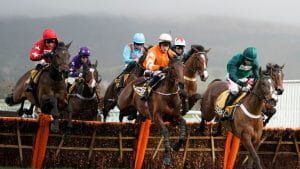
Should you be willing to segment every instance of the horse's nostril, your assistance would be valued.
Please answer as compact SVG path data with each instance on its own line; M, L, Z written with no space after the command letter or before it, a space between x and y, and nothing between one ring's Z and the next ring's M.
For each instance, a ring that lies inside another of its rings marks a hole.
M282 95L284 91L284 89L279 88L277 89L276 90L278 95Z

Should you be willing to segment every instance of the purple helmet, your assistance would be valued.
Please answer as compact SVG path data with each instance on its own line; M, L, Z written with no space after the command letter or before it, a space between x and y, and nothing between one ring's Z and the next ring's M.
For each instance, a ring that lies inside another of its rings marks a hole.
M78 56L90 56L90 52L89 48L85 47L81 47L78 54L80 55Z

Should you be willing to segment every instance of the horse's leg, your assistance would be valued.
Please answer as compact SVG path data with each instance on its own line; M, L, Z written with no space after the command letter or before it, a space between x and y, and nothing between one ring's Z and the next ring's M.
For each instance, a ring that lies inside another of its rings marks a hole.
M106 119L110 110L114 108L117 104L117 101L113 100L115 101L111 100L104 100L103 114L104 118L104 122L106 122Z
M197 93L198 94L195 94L189 97L188 100L189 104L189 108L190 110L201 97L201 95Z
M72 128L73 127L72 120L73 111L71 105L69 104L68 103L67 108L68 120L67 129L67 133L70 133L70 131Z
M223 123L219 122L217 124L217 131L213 133L213 135L214 137L219 136L222 134L222 124Z
M157 116L157 118L159 123L162 129L162 133L164 137L164 141L165 149L163 163L166 165L170 165L171 163L171 153L170 155L171 149L170 138L169 138L170 136L169 131L165 125L159 113Z
M59 119L58 121L59 116L58 109L57 98L53 96L51 97L50 98L50 104L52 104L51 114L53 118L53 122L51 124L51 131L55 132L56 134L59 130Z
M23 99L21 103L21 105L17 112L19 116L22 116L24 114L24 110L23 110L25 99Z
M262 169L262 167L260 163L260 158L259 158L253 145L251 139L251 135L247 133L245 133L243 132L241 136L241 141L246 149L247 149L255 163L256 163L259 169Z
M205 130L205 121L202 117L200 124L200 126L196 129L202 134L203 134Z
M184 142L186 138L187 129L186 124L186 123L185 119L181 116L180 115L179 123L180 133L179 137L179 141L173 146L173 150L178 151L179 151L179 150Z

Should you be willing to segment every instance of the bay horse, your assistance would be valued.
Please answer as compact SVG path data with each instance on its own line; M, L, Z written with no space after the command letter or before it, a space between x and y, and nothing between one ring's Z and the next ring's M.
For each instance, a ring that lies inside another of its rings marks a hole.
M210 49L205 50L203 46L199 45L192 45L190 50L187 54L187 59L186 57L184 61L183 59L185 65L184 70L184 75L185 89L188 101L187 110L190 110L194 105L201 97L201 95L197 93L197 81L196 77L198 73L199 77L200 75L201 81L206 81L208 77L207 66L208 61L208 57L207 55L210 50ZM187 98L182 98L185 99Z
M169 64L167 70L166 76L152 92L148 101L142 101L141 96L135 91L134 86L141 84L146 81L143 76L129 83L121 92L118 98L117 106L120 110L120 114L124 113L127 111L131 111L131 109L136 109L142 115L160 125L162 129L162 133L164 137L165 152L163 161L165 165L170 165L171 161L171 145L169 139L170 135L168 130L164 123L163 119L168 115L168 119L172 119L171 123L179 122L180 133L179 140L173 147L174 151L178 151L183 143L186 137L186 122L183 117L181 111L180 113L181 105L180 90L184 90L184 81L183 76L184 64L177 59L172 59Z
M71 119L90 120L96 120L97 118L99 101L100 102L97 97L96 88L97 87L99 87L98 73L97 68L98 63L96 60L95 64L87 65L89 64L83 64L82 69L79 70L82 75L83 76L77 79L76 80L74 86L71 86L70 92L68 94L68 102L70 106L70 110L69 115L73 118Z
M282 95L282 94L284 91L283 84L284 74L282 70L284 67L284 65L281 66L277 64L268 63L266 66L266 70L263 71L263 74L268 75L270 75L275 84L275 90L276 90L278 95ZM265 116L267 116L265 120L264 121L264 126L265 126L276 112L276 111L275 107L267 103L265 103L262 112L263 112Z
M255 148L261 138L263 126L263 122L262 111L264 102L266 102L274 106L275 106L277 100L277 96L275 92L275 87L271 77L272 76L264 75L260 68L260 78L255 84L253 88L238 104L235 109L233 113L233 118L234 119L222 122L227 129L231 130L234 135L240 138L242 143L249 153L252 158L260 169L262 168L259 157L256 152ZM228 84L224 81L213 81L208 87L206 91L204 92L203 97L201 104L201 117L202 119L201 124L204 124L204 120L211 121L214 117L218 117L218 115L215 111L215 103L218 96L224 91L228 89Z
M110 110L114 108L117 104L117 100L119 95L121 91L124 87L121 88L116 86L116 79L119 77L116 77L110 84L107 88L104 95L103 100L103 110L104 121L106 121L106 119ZM125 86L132 81L143 75L145 69L142 64L143 64L144 61L147 54L147 49L144 54L140 57L138 62L134 64L136 65L135 66L128 75L127 79L125 80L124 85ZM120 117L121 120L124 117Z
M43 70L38 80L36 89L34 93L25 91L28 85L26 82L31 76L31 69L27 72L19 79L14 87L12 94L8 96L5 100L7 104L11 106L17 104L21 104L19 111L22 111L24 103L26 99L30 101L32 105L35 105L36 107L40 107L43 113L50 114L55 118L51 124L51 130L54 132L58 132L59 130L58 116L59 114L58 110L67 110L68 112L67 99L66 101L67 90L65 82L65 79L68 75L69 68L68 65L70 57L70 54L68 50L72 42L66 45L61 41L56 48L54 52L54 57L50 58L50 62L49 67ZM71 126L71 118L69 120L68 126Z

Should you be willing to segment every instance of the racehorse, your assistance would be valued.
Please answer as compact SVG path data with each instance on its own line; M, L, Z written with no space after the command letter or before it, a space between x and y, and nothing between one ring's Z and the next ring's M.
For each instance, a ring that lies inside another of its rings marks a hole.
M114 108L117 104L117 102L118 96L121 91L124 88L117 87L116 82L116 80L118 77L114 79L107 88L104 95L103 100L103 110L104 121L106 121L106 119L110 110ZM144 61L147 54L147 50L140 58L138 62L134 64L136 65L135 66L128 75L127 79L125 80L124 85L125 86L132 81L143 75L144 70L145 70L142 64L143 64ZM120 117L121 120L124 117Z
M277 64L268 63L266 66L266 70L262 72L266 75L270 75L275 84L275 88L277 92L278 95L282 95L282 94L284 91L283 84L284 74L282 70L284 67L284 65L280 66ZM267 103L265 103L265 104L262 111L267 117L264 121L264 126L268 123L272 116L276 113L276 109L271 105Z
M171 162L171 158L170 154L171 148L169 137L169 132L163 121L164 117L168 116L173 118L172 122L179 122L180 129L180 133L179 140L172 149L178 151L184 141L186 137L186 123L180 111L181 107L181 101L179 93L180 93L179 89L184 91L184 85L183 72L184 66L182 62L177 59L172 59L169 64L169 66L166 70L166 76L158 85L153 91L148 101L142 101L141 98L142 94L138 94L138 90L139 90L137 86L142 85L145 80L143 76L129 83L121 92L118 98L118 103L117 105L120 110L120 114L124 113L127 111L133 111L130 109L136 109L141 114L147 118L152 120L160 125L162 129L162 133L164 137L165 152L164 159L164 164L169 165Z
M274 82L272 80L271 76L264 75L260 68L260 78L255 84L253 88L236 106L233 111L233 119L223 122L227 129L232 130L233 134L240 138L242 143L247 150L250 154L252 158L260 169L262 168L259 158L255 150L255 148L261 138L263 126L263 122L262 111L264 102L266 102L274 106L275 106L277 100L277 96L275 92ZM215 106L216 100L221 93L228 89L227 83L223 81L213 81L208 87L206 91L204 92L203 97L201 104L201 115L202 119L201 124L204 125L204 120L209 121L218 116L218 115L215 111Z
M66 96L67 94L67 90L65 82L65 78L68 76L68 72L69 68L68 66L70 55L68 49L72 42L66 45L61 41L56 48L54 52L54 57L50 58L50 62L49 66L44 69L41 73L36 85L37 85L36 89L33 93L31 92L26 92L25 90L28 84L25 82L31 77L31 70L25 73L17 82L13 90L13 93L5 99L7 104L11 106L17 104L21 103L22 104L19 111L23 111L23 106L26 99L30 101L32 105L34 105L41 108L42 112L48 114L52 114L54 119L51 125L51 129L54 133L59 131L58 116L58 110L64 110L68 111ZM71 119L69 119L68 127L72 127Z
M201 97L197 92L197 81L196 76L198 73L202 81L206 81L208 77L207 67L208 59L207 54L210 50L211 49L206 50L200 45L192 45L190 50L187 55L187 59L184 62L185 66L184 71L184 75L185 89L187 96L188 101L187 110L190 110L194 105Z
M97 97L96 89L97 85L99 87L98 73L97 68L98 63L96 60L95 64L87 65L89 64L83 64L82 70L81 68L80 71L81 75L82 73L82 77L81 77L75 81L74 86L71 86L68 95L68 102L70 106L70 114L68 115L72 117L72 119L91 120L96 120L96 119L98 112L98 107L99 101Z

